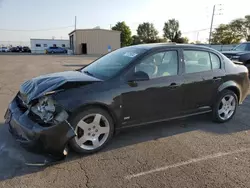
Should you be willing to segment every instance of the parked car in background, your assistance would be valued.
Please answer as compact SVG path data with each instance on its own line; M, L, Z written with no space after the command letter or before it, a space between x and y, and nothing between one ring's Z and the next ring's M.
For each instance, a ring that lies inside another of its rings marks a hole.
M24 46L23 48L22 46L22 52L32 53L31 52L31 51L29 47L28 46Z
M10 52L22 52L22 47L20 46L15 46L17 47L12 47L10 48Z
M0 50L0 52L9 52L10 51L9 48L5 47L1 47Z
M60 47L50 47L46 49L45 52L47 54L62 53L67 53L67 49Z
M245 65L248 69L250 72L250 42L246 42L242 43L237 46L230 51L223 51L222 53L227 57L233 61L234 63L239 64Z
M10 52L19 52L20 51L19 48L15 47L11 47L10 50Z
M238 104L242 103L248 94L249 86L248 71L246 67L241 65L236 65L230 60L218 51L209 48L193 45L155 44L146 44L121 48L105 55L86 66L77 70L61 72L40 76L27 81L20 86L20 90L10 104L5 115L6 122L9 126L9 130L21 144L38 149L39 147L53 155L62 155L69 145L78 153L93 153L99 151L111 140L115 131L124 128L186 117L211 112L214 121L222 123L230 120L236 112Z

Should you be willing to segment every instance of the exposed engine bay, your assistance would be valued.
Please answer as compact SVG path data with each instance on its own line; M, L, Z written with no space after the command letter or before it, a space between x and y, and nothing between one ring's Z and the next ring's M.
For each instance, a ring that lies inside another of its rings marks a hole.
M58 124L68 119L68 115L69 116L67 112L59 106L56 103L50 96L46 96L38 99L38 103L37 103L31 107L31 111L38 116L46 123Z

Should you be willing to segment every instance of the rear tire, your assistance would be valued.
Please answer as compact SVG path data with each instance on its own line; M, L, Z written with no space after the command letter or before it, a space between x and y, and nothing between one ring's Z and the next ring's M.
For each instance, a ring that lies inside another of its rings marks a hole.
M87 154L94 153L104 148L112 138L114 133L114 125L113 120L109 114L109 113L104 110L100 108L89 108L75 116L71 122L71 123L75 130L77 134L77 136L70 140L70 143L69 143L71 147L75 152L80 153Z
M219 95L213 108L213 121L220 123L223 123L228 121L233 118L237 109L238 103L238 98L236 94L233 91L229 90L223 90Z

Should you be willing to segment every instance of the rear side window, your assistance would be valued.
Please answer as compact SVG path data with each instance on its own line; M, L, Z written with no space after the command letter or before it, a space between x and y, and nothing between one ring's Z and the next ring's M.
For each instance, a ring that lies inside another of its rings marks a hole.
M210 53L212 65L213 70L214 69L220 69L221 68L221 64L220 60L218 56L212 53Z
M186 73L194 73L207 71L212 70L212 64L211 66L210 56L208 52L202 51L188 50L184 50L184 60Z

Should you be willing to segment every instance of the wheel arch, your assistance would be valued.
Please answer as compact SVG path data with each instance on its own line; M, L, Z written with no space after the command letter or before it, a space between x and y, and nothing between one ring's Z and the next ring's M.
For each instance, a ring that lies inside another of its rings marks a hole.
M224 83L219 87L218 91L220 92L226 89L233 91L237 96L238 97L238 101L240 104L241 98L241 91L240 87L236 82L232 81L228 81Z
M111 109L108 105L101 103L87 103L89 104L85 104L79 107L71 113L70 118L70 119L74 117L77 114L87 109L92 108L99 108L106 111L111 117L112 118L114 122L114 124L115 128L118 122L118 118L113 110L111 110Z

